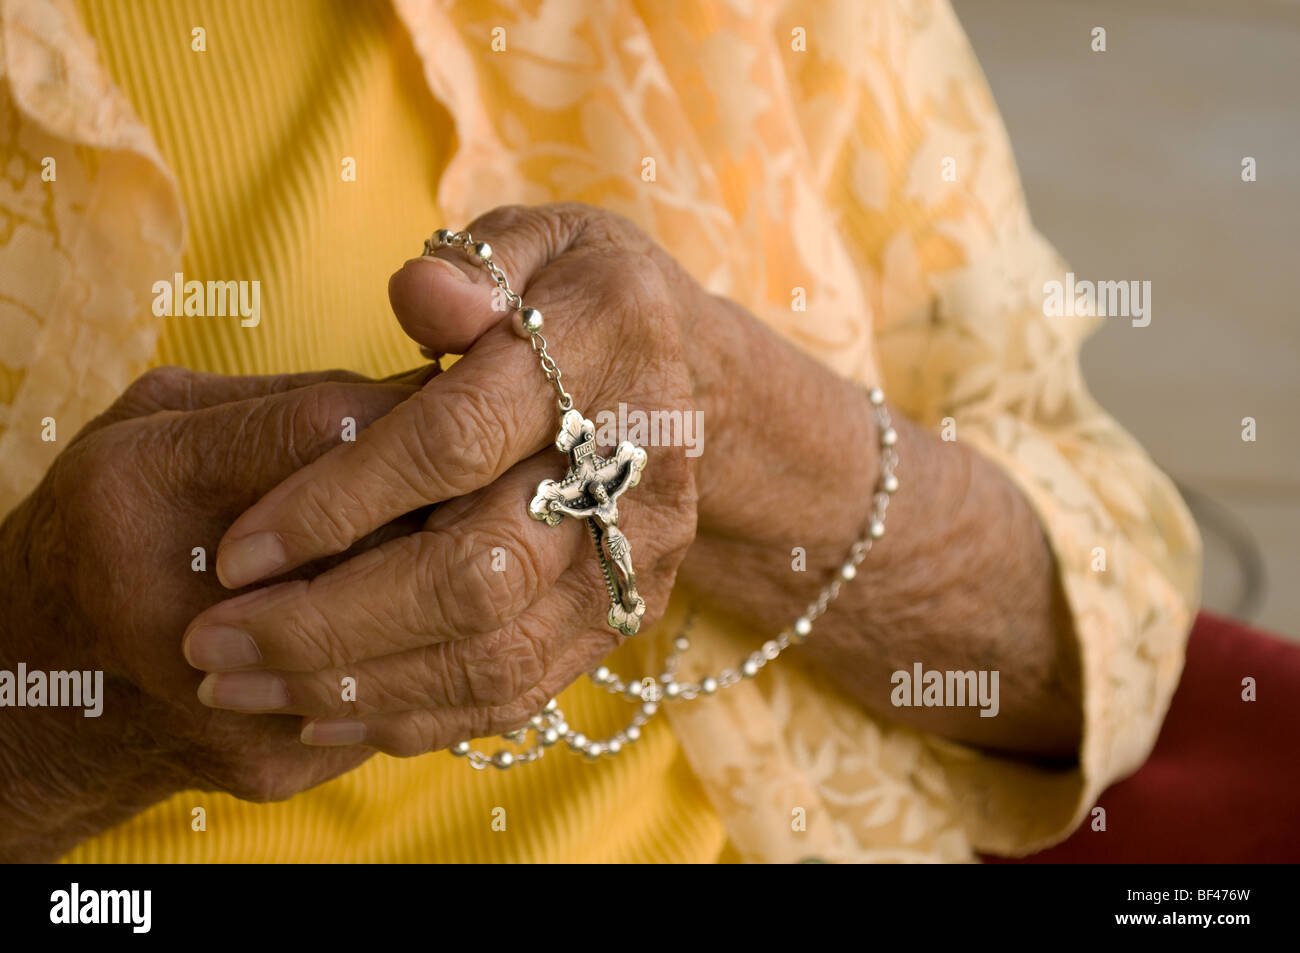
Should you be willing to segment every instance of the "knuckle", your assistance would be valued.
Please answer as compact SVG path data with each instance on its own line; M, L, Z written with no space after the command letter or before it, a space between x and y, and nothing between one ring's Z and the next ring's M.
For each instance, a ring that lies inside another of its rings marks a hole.
M639 255L629 251L619 253L617 265L608 271L599 291L603 306L608 310L623 316L636 316L655 326L667 324L673 313L673 297L666 279L658 269L642 267Z
M51 468L49 480L56 499L62 504L60 508L72 525L95 525L103 514L114 512L100 508L120 494L123 480L118 472L118 455L113 441L101 438L81 443L71 449Z
M643 233L627 218L611 211L579 203L561 203L557 208L557 213L568 220L575 236L574 243L589 246L602 246L622 248L638 244L636 238Z
M519 549L504 532L501 537L488 537L484 546L477 547L481 552L468 563L474 568L466 575L469 586L477 596L477 606L478 618L492 629L502 628L528 607L536 588L530 560L521 558L512 560L521 567L511 573L510 568L499 570L493 567L491 555L498 546L508 553L519 553ZM507 559L507 568L512 565Z
M656 575L666 574L672 578L694 542L695 534L693 525L691 525L688 532L678 529L667 529L663 535L661 544L663 548L658 554L652 555L652 564Z
M426 707L457 707L462 699L468 695L464 682L462 668L449 662L449 653L454 650L448 646L460 643L451 643L426 647L418 652L419 665L412 666L413 679L420 683L418 694Z
M680 533L693 538L696 530L698 506L698 489L693 468L689 459L678 448L669 448L655 455L653 463L655 470L655 478L658 484L656 498L665 497L665 507L661 512L672 515L666 530L669 534ZM683 413L692 413L688 409Z
M299 589L288 602L278 628L277 634L289 661L297 668L313 671L337 667L346 663L334 628L327 615L313 605L311 597L313 583L309 581L299 581L285 584Z
M349 547L356 537L357 532L349 516L350 509L347 504L358 508L362 505L360 500L354 497L340 496L346 491L318 482L309 482L298 487L297 529L281 529L283 535L300 539L308 550L319 544L331 552L339 552Z
M506 573L493 570L484 554L470 560L458 575L461 585L452 585L453 592L458 590L464 594L464 608L468 618L464 620L466 628L480 634L502 628L513 616L512 608L515 602L515 590Z
M511 618L519 597L507 572L496 571L493 567L492 546L482 546L480 534L440 532L427 534L418 551L416 577L423 593L434 600L433 618L439 618L451 635L479 635L497 630ZM421 628L428 628L427 621Z
M500 630L477 640L456 642L449 645L449 667L454 678L458 704L474 708L490 708L514 702L537 685L546 672L545 642L531 634L526 626L515 626L507 630Z
M283 438L286 449L293 461L300 466L314 458L323 439L335 422L335 412L338 408L335 397L337 392L334 386L329 384L321 384L301 388L296 392L285 419Z
M493 255L508 272L519 271L518 250L529 247L541 250L541 260L549 260L577 242L591 224L614 219L610 213L596 207L578 202L562 202L535 206L513 204L498 207L469 225L473 233L483 232L487 237L497 236L501 246Z
M495 606L495 618L499 627L513 620L528 608L541 592L542 558L535 545L529 543L518 522L502 518L489 530L483 531L474 562L484 581L482 590ZM499 552L506 554L501 569L497 569L495 555Z
M141 521L151 517L159 498L164 494L176 475L152 463L138 461L165 460L168 454L151 452L157 448L150 443L144 446L109 432L72 446L57 459L47 478L53 512L49 515L64 530L55 537L63 540L71 555L85 555L96 561L111 563L120 558L120 553L138 550ZM116 580L119 574L111 573L109 578Z
M460 494L476 488L496 477L504 467L504 448L509 445L514 425L508 414L502 412L496 394L479 388L448 388L435 401L421 402L419 426L408 450L444 497Z
M459 412L453 416L454 452L468 461L466 476L476 480L494 479L504 468L503 451L511 442L515 425L512 416L504 411L504 403L495 390L475 389L462 394L462 400L456 404Z
M123 393L121 400L131 406L146 406L169 405L175 402L176 397L187 392L192 382L192 375L187 369L177 366L167 365L148 370L133 381Z
M594 223L606 218L606 213L590 205L576 202L562 202L549 204L535 208L531 217L532 225L543 245L552 255L574 242Z
M438 596L440 580L436 570L442 563L438 552L439 538L431 531L418 531L400 540L389 542L386 547L392 547L390 557L395 564L407 566L394 598L385 607L384 619L374 607L370 611L370 617L377 631L390 631L392 651L399 651L408 645L409 637L414 637L415 643L438 635L438 622L446 616ZM370 554L364 554L353 558L361 560Z

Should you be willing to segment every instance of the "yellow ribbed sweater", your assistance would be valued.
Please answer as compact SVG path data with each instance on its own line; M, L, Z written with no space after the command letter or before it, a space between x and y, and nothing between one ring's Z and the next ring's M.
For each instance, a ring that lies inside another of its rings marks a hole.
M185 0L80 0L78 7L108 69L150 129L179 184L187 211L186 280L260 280L262 323L253 329L227 319L172 319L165 325L155 361L236 375L341 367L381 376L421 363L416 349L392 319L386 296L386 279L442 220L435 202L437 180L453 146L449 117L427 90L406 32L387 4ZM77 848L65 859L83 862L161 862L502 861L506 862L709 861L733 858L721 823L690 770L665 720L658 720L619 758L590 765L561 751L521 770L476 772L443 752L405 760L378 755L353 772L284 803L255 805L214 793L185 792ZM628 706L582 681L561 696L570 720L594 735L614 731L626 720ZM195 807L206 809L206 831L191 829ZM355 182L342 176L348 158L355 160ZM204 52L193 50L196 28L203 30Z

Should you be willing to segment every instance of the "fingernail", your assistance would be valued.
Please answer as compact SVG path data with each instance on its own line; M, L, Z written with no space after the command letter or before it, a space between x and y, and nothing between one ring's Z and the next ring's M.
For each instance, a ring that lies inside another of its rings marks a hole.
M217 561L217 572L219 580L228 588L238 588L258 580L282 567L287 560L287 554L277 533L262 531L234 541L220 548Z
M198 688L198 699L208 707L251 712L280 710L289 704L288 688L280 677L270 672L253 671L216 674L208 674Z
M435 256L422 256L405 263L409 265L415 262L428 262L439 269L452 279L461 282L470 282L473 274L468 269L472 267L469 263L465 261L463 269L459 263Z
M196 668L208 671L222 671L260 664L262 660L261 653L252 637L239 628L225 625L201 625L193 630L185 640L184 653L190 664Z
M364 722L353 719L321 719L308 723L303 729L300 736L301 743L318 746L338 746L362 743L366 735L366 726Z

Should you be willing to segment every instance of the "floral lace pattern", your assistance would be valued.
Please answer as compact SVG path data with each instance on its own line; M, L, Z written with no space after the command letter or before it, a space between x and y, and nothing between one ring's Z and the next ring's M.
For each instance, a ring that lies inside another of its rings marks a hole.
M1200 540L1173 486L1087 392L1078 369L1078 348L1098 319L1044 317L1041 287L1067 268L1030 223L1007 138L977 63L951 10L942 2L643 2L447 3L395 0L435 95L455 120L457 151L440 179L438 201L453 224L505 202L587 201L626 214L657 239L712 291L732 297L799 347L852 380L882 381L894 405L926 427L952 417L958 436L1004 467L1036 509L1054 551L1070 608L1084 676L1085 735L1076 769L1054 772L985 754L878 720L821 687L797 665L778 665L706 702L665 707L684 750L746 861L969 861L974 849L1023 854L1067 836L1104 786L1136 768L1150 751L1181 670L1183 645L1198 601ZM31 422L47 415L75 430L149 365L159 326L140 290L179 261L185 218L172 177L124 98L105 78L69 5L0 0L0 123L7 137L0 182L0 333L6 344L0 363L0 513L31 489L56 452ZM704 613L693 628L692 666L726 665L770 636ZM690 597L684 586L640 650L649 657L677 628ZM47 155L76 172L51 189L40 175ZM1096 547L1106 550L1107 571L1091 569ZM502 27L509 53L494 50L490 38Z

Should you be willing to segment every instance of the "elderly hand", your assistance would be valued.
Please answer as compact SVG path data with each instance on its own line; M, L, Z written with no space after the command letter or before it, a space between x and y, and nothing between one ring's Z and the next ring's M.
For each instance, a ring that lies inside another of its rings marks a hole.
M239 587L335 552L397 516L437 502L423 530L363 554L309 582L283 583L216 606L194 619L184 641L187 658L208 673L199 696L214 707L304 714L303 741L318 745L363 744L407 756L518 727L618 642L605 623L607 599L589 537L576 519L550 527L530 518L526 508L540 479L562 477L567 463L551 446L557 430L555 403L532 351L491 306L493 281L458 250L442 249L434 259L409 262L389 283L395 311L409 334L434 352L464 352L463 359L359 438L291 476L237 520L221 542L217 571L225 584ZM578 204L499 209L469 225L529 304L545 313L544 334L578 408L591 418L616 407L702 414L709 435L707 453L697 460L678 447L651 446L641 485L619 499L619 525L631 544L647 625L663 610L679 565L700 593L755 624L755 647L801 615L865 528L879 469L875 424L863 391L777 336L734 302L705 292L665 252L623 218ZM889 531L799 653L831 683L871 709L948 737L1009 750L1055 754L1073 752L1079 733L1078 669L1050 552L1034 511L999 467L966 446L943 441L894 413L902 489L892 497ZM914 662L919 644L937 669L1000 669L1004 694L998 718L983 718L974 708L894 708L891 675Z
M411 260L389 284L394 308L407 333L429 349L465 356L352 444L337 447L281 484L233 524L221 544L217 569L224 584L237 588L335 552L404 513L438 502L421 531L354 558L310 582L286 582L215 606L192 621L183 644L190 663L209 672L199 696L210 705L243 711L307 715L301 740L314 745L365 744L396 755L413 755L518 727L616 646L619 637L604 623L610 603L587 530L580 520L566 519L553 527L529 517L528 504L541 480L562 477L569 462L553 448L559 422L554 396L531 349L492 306L493 281L456 250L442 250L437 258ZM629 222L583 205L500 209L470 224L530 306L545 313L545 335L577 407L588 417L618 406L692 414L701 400L687 346L708 297L675 262ZM677 569L696 532L697 468L681 447L651 447L642 483L619 499L619 525L630 541L648 625L664 609Z
M198 705L195 675L179 654L177 638L189 618L220 598L223 591L209 571L192 571L194 547L212 550L230 520L287 475L341 441L342 417L352 416L361 429L418 390L417 382L366 382L352 374L330 373L264 378L223 377L164 367L144 375L106 412L73 437L36 490L7 518L0 533L0 569L5 607L0 636L0 669L12 670L23 661L31 671L103 671L102 716L85 719L80 709L11 708L0 719L0 859L47 859L89 833L182 788L218 789L255 801L286 797L358 765L365 753L309 751L299 744L294 719L251 720ZM402 529L387 526L378 537Z

